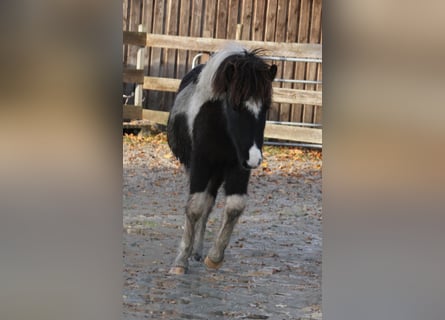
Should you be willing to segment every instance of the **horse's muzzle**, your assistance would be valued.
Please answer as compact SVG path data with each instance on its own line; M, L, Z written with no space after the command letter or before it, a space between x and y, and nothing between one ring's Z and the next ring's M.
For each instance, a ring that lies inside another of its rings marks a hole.
M257 160L257 163L247 162L249 161L243 161L242 166L244 169L249 170L257 168L261 163L262 162L262 158L261 158Z
M257 146L255 142L249 150L248 155L248 159L243 162L243 166L249 169L253 169L258 167L261 163L262 161L262 153L261 151Z

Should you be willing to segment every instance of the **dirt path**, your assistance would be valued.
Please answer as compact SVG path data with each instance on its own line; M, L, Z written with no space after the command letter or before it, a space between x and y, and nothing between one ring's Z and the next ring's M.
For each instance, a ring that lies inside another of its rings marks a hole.
M124 183L123 192L124 233L123 238L124 260L124 319L321 319L321 185L321 156L317 153L291 149L265 148L265 163L253 173L250 185L248 205L233 234L226 252L224 265L218 272L207 271L201 263L191 261L190 273L184 276L172 276L167 273L176 253L176 249L182 233L183 215L187 194L187 179L178 163L171 155L163 135L148 139L124 137L123 150ZM215 210L210 217L205 245L207 251L218 228L223 205L223 195L219 193Z

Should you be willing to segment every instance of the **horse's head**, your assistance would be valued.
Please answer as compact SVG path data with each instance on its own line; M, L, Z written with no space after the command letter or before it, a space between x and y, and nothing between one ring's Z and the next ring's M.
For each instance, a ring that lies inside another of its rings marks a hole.
M252 169L258 167L262 160L262 150L264 131L267 111L270 107L272 94L272 83L278 68L274 65L270 66L263 61L257 54L258 50L246 51L229 56L222 62L217 71L213 80L213 86L214 92L224 100L228 131L237 152L237 156L240 163L245 169Z

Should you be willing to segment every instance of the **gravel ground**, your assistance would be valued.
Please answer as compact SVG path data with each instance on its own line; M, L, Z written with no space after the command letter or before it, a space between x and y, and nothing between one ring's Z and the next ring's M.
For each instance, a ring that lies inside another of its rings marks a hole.
M236 227L226 252L223 267L217 271L208 271L202 263L191 261L189 273L182 276L169 275L168 270L174 259L181 235L187 192L187 178L181 166L172 156L166 142L165 135L161 134L153 137L123 136L123 208L124 224L123 247L124 260L123 319L321 319L321 263L322 255L321 178L322 158L319 152L290 148L265 147L263 165L253 172L249 188L249 200L245 211ZM218 229L224 202L224 196L221 192L217 198L215 209L210 216L204 248L206 253Z

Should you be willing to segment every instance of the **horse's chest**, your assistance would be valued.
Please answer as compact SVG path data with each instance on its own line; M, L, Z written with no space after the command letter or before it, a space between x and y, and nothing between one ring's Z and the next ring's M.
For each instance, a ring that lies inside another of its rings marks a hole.
M205 104L204 104L200 111L196 116L193 127L193 147L195 152L207 154L209 158L215 158L219 159L223 158L227 160L231 159L235 152L234 147L227 130L227 124L225 116L221 106L216 102L210 102Z
M220 140L225 139L227 135L227 131L226 118L221 105L220 101L209 101L204 103L200 109L193 122L193 133L194 137L198 136L201 138L207 138L212 141Z

